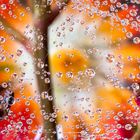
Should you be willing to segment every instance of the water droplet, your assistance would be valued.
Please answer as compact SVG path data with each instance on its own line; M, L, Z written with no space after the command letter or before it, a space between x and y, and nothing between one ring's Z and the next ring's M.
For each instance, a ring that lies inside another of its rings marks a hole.
M37 65L39 68L44 68L44 63L40 60Z
M110 54L108 54L106 58L108 62L112 63L112 61L113 63L115 58L114 55Z
M30 102L28 101L26 101L25 104L26 106L30 106Z
M6 59L6 58L2 53L0 56L0 62L4 62Z
M94 69L86 69L85 73L88 77L93 78L94 78L96 73L95 73Z
M4 82L0 85L4 88L7 88L8 86L9 85L5 82Z
M0 95L0 101L4 100L3 99L3 96Z
M14 0L9 0L9 4L13 4Z
M134 35L130 32L127 32L126 35L127 38L132 38L133 36Z
M46 84L50 83L50 79L49 78L45 78L44 80Z
M133 10L129 10L131 11L129 12L131 16L136 16L137 15L137 11L135 9L131 9Z
M73 73L71 72L67 72L66 75L68 78L73 78Z
M132 129L132 125L130 124L126 124L125 127L126 130L131 130Z
M140 38L138 37L134 37L133 40L134 44L140 44Z
M6 4L2 4L1 7L2 10L5 10L6 8Z
M16 56L21 56L23 52L23 51L18 49L16 54L18 55Z
M2 36L0 36L0 42L1 44L5 43L6 39Z
M138 83L133 83L131 86L133 90L134 91L138 91L139 89L140 88Z
M63 118L66 122L67 121L69 120L69 116L68 115L64 115Z
M42 41L43 39L43 35L39 35L38 38L38 40Z
M7 72L9 72L11 70L8 68L3 69Z
M57 72L56 75L59 79L60 78L64 75L60 72Z
M111 3L116 3L118 1L116 0L110 0Z
M32 119L27 119L26 122L28 124L32 124L33 120L32 122Z

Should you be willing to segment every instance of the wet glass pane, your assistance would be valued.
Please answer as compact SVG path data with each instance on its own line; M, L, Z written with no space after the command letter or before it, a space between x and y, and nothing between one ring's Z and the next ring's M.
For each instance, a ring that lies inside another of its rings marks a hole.
M0 0L0 140L92 140L140 140L140 125L139 127L140 113L140 0Z

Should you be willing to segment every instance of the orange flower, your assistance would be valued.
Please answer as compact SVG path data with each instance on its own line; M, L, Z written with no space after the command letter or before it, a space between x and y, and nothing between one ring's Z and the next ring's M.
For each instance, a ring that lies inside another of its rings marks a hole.
M116 88L109 86L111 87L107 87L101 88L96 90L94 94L96 94L93 100L92 104L94 109L89 112L83 111L81 112L76 109L78 108L72 108L68 109L62 113L63 111L58 113L58 121L62 128L63 136L69 140L73 140L75 138L76 140L80 139L85 136L84 135L83 136L84 132L92 139L94 135L95 140L102 140L103 137L105 140L112 139L117 140L121 140L124 138L131 138L134 134L136 131L137 124L137 120L139 116L139 112L140 111L136 110L137 106L134 100L131 96L131 92L127 90L123 89ZM75 115L74 112L78 112Z
M59 112L58 115L58 123L61 127L60 129L62 130L62 134L64 139L71 140L75 139L77 140L81 140L81 134L80 134L82 130L81 126L80 128L80 123L82 124L79 118L80 117L77 117L73 115L71 114L73 113L67 112L69 114L64 115L66 114L62 114L62 112ZM70 111L73 112L73 110Z
M110 19L106 20L102 19L104 20L101 20L99 27L98 29L97 27L97 33L99 33L99 35L104 35L107 40L111 40L113 44L114 43L117 42L121 40L124 40L126 37L125 33L123 31L123 26L118 23L114 22L112 24Z
M21 87L17 88L14 92L15 94L15 98L16 102L15 103L11 108L12 113L7 116L4 120L0 121L0 129L1 133L0 135L0 139L3 139L8 140L9 138L12 139L18 139L16 138L23 139L34 139L35 136L37 131L42 124L42 121L39 104L34 100L35 98L32 87L28 85L24 85L21 89Z
M88 114L84 114L83 116L86 127L89 131L87 131L91 134L95 135L95 138L101 140L103 135L105 136L103 137L107 140L110 138L112 138L116 140L121 140L121 138L116 139L118 138L116 136L124 138L131 138L134 134L136 132L135 128L137 127L137 121L139 114L140 113L136 110L137 106L135 102L134 98L130 97L132 96L130 91L123 89L116 88L112 87L107 87L105 88L97 89L95 98L93 104L95 105L95 110L92 111L94 112L93 116L91 116ZM130 129L125 128L128 123L131 127ZM118 126L120 125L121 127ZM116 128L116 132L115 130Z
M140 51L139 47L140 47L139 45L129 44L127 44L120 47L120 48L115 51L117 57L116 57L118 62L122 63L123 64L122 73L123 74L119 74L119 77L123 79L121 80L125 80L131 82L140 82L140 69L139 65L140 61L139 63L140 59L139 61L140 56L139 51Z
M21 32L24 33L26 26L29 25L31 26L32 20L31 16L31 12L30 12L29 8L26 9L19 4L20 3L14 0L1 0L0 3L1 7L0 8L0 14L3 19L15 29L16 29Z
M56 53L51 56L51 64L52 68L51 68L53 73L62 75L62 79L60 75L60 77L63 82L69 82L73 77L73 76L77 75L79 71L81 71L85 70L88 66L88 61L86 57L80 50L72 49L64 49L56 51Z
M11 79L13 73L19 73L19 68L16 63L16 60L20 57L18 51L22 50L21 49L21 45L18 43L13 39L12 40L12 36L8 35L5 31L6 30L0 30L0 45L1 43L0 50L0 76L1 74L0 83L1 83L5 81L6 82Z

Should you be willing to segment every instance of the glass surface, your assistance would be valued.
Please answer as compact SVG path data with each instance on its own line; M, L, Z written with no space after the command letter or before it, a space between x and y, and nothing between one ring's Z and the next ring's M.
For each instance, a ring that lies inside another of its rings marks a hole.
M140 117L140 0L0 0L0 140L92 140L140 140L140 127L139 123Z

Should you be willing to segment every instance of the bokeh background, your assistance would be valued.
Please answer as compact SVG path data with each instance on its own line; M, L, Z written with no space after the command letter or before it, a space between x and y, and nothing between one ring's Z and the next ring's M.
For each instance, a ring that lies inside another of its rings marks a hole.
M139 93L140 89L139 85L140 81L140 55L139 51L140 43L140 11L139 6L140 2L137 0L80 0L71 0L63 9L55 7L61 7L62 1L51 1L51 11L58 9L59 13L52 23L48 26L48 48L40 44L42 50L48 49L49 62L48 66L50 69L50 78L43 78L43 70L41 74L36 69L34 51L38 46L29 43L36 40L36 31L39 30L34 27L35 16L32 12L32 1L0 0L0 84L6 91L2 89L0 99L2 103L0 105L0 111L4 111L0 117L0 140L6 140L10 139L17 140L22 140L33 139L37 140L44 139L43 126L43 114L40 97L45 96L50 100L54 100L55 111L52 118L47 121L56 121L57 135L57 139L76 140L116 140L139 139L139 108L140 102ZM7 99L7 94L1 97L9 88L8 82L10 84L10 88L14 93L14 103L10 106L4 106L2 101ZM40 93L36 75L40 75L46 85L51 83L51 87L46 89L46 95ZM39 59L38 68L44 68L44 64ZM53 93L53 99L47 93L51 89ZM39 1L35 1L35 7L39 7ZM42 34L37 39L42 41ZM9 107L8 115L5 111Z

